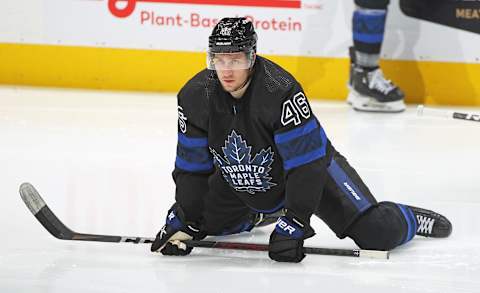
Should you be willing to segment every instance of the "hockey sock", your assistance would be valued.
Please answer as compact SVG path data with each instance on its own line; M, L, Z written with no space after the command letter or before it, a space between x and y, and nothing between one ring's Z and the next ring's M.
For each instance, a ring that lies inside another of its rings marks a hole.
M374 55L372 56L358 56L360 61L364 61L371 64L372 59L375 59L375 56L380 54L381 46L383 42L387 10L385 9L368 9L360 7L357 7L353 14L352 27L353 39L355 51L365 54Z

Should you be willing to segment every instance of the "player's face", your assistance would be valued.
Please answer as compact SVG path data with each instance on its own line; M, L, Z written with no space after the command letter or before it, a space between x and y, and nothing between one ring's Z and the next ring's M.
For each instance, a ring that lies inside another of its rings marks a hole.
M242 52L237 53L219 54L215 54L214 60L215 69L217 73L219 80L225 91L230 92L236 91L242 87L245 83L249 75L251 61L247 58L246 54Z

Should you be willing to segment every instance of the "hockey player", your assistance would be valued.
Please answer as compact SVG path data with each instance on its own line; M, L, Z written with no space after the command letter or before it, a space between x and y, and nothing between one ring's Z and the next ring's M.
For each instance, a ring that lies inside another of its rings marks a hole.
M404 93L395 85L390 81L385 79L379 65L379 58L384 35L387 11L389 0L354 0L356 7L353 15L352 28L354 46L350 48L350 73L349 86L350 92L348 96L347 101L355 110L375 112L401 112L405 110L404 97Z
M361 249L390 250L411 240L415 234L432 237L447 237L453 228L445 217L431 211L391 202L378 202L349 163L332 145L320 123L313 114L304 92L293 76L271 61L256 54L257 36L251 23L244 18L224 18L215 27L210 37L207 58L208 68L198 73L178 93L179 126L177 152L173 177L176 184L175 202L167 214L166 223L157 235L150 249L166 255L188 255L193 248L185 246L182 240L201 239L207 235L225 235L249 231L254 227L278 221L269 239L269 257L277 261L300 262L305 256L302 250L304 240L315 235L309 221L313 214L320 218L341 238L351 237Z

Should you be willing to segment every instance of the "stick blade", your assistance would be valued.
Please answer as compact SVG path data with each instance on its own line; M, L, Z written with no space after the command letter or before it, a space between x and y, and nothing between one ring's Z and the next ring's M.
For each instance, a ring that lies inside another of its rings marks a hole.
M389 251L371 250L360 250L359 257L365 258L380 259L389 259L390 253Z
M20 196L28 208L37 219L48 232L53 236L59 239L68 240L72 239L72 238L75 233L62 223L50 209L42 198L39 193L32 184L28 183L22 183L19 189Z
M22 199L33 215L36 215L42 208L46 206L45 202L41 197L37 190L36 190L32 184L25 182L20 185L19 192L20 194Z

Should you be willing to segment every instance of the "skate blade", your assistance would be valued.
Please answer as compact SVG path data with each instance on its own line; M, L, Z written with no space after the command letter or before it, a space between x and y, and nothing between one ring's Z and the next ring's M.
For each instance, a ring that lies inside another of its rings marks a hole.
M369 112L392 113L398 113L403 112L406 108L404 101L402 100L390 102L379 102L371 97L363 96L354 91L350 91L350 92L347 98L347 103L351 105L354 110L365 112Z

